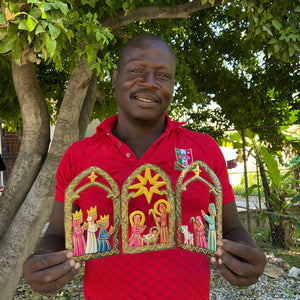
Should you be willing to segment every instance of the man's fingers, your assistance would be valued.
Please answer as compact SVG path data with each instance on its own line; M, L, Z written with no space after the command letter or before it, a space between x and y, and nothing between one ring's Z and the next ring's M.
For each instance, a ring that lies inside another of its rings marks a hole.
M233 272L232 271L231 269L227 268L227 266L223 264L220 264L216 263L218 264L213 264L215 267L220 273L230 284L238 286L248 286L253 284L257 282L257 277L249 276L251 277L243 277Z
M31 279L38 284L46 284L54 281L64 276L68 273L73 269L75 265L75 260L70 260L72 261L66 261L63 263L56 265L52 267L43 269L39 271L34 272L32 275Z
M28 265L29 265L31 270L39 270L46 269L53 266L63 263L72 257L72 253L69 251L64 250L59 252L44 254L36 254L28 258L28 260L24 263Z
M31 286L32 289L40 293L45 294L52 294L58 291L77 275L79 271L79 264L70 268L70 263L66 262L61 265L48 269L50 270L44 271L36 272L34 276L35 277Z
M67 283L74 278L74 276L78 273L80 268L80 264L74 261L72 252L68 251L61 251L59 252L43 254L35 254L30 257L25 261L24 266L24 278L26 282L30 285L32 289L40 293L45 294L52 294L56 292L60 289Z
M217 243L221 250L221 251L229 253L233 256L234 256L244 261L254 265L258 265L260 264L264 266L265 264L266 259L264 254L259 248L250 246L250 245L243 243L238 243L234 242L224 239L221 240L217 242Z
M216 252L217 256L211 259L211 262L216 269L218 269L222 276L232 284L240 286L248 286L256 282L259 277L263 272L266 261L266 258L263 252L258 248L242 243L238 243L234 242L224 239L217 241L218 248Z
M253 273L256 273L256 268L258 267L250 263L239 260L237 257L233 256L227 252L224 251L221 256L221 261L223 266L225 265L227 269L239 276L244 277L249 277L253 275Z

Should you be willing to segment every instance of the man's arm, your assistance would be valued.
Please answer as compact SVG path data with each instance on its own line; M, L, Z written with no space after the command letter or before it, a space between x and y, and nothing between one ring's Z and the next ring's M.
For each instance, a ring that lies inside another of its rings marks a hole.
M48 228L45 234L34 253L25 260L23 267L25 281L30 285L32 289L42 294L53 294L60 290L64 285L74 278L75 275L78 274L80 268L80 264L74 261L72 252L65 250L64 217L64 204L56 201L51 216L51 220Z
M218 257L211 258L211 262L215 268L219 270L222 276L232 284L239 286L248 286L257 282L258 278L262 275L266 262L266 258L261 249L257 247L248 232L243 227L239 219L235 203L235 201L223 205L223 239L217 242L218 248L217 253Z

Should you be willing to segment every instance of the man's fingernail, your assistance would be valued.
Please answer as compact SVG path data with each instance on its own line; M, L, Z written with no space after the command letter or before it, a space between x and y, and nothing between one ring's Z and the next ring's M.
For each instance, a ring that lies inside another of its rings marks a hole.
M76 262L75 265L75 269L78 270L80 269L80 265L81 266L79 262Z
M73 267L75 266L75 262L72 258L72 260L70 260L70 266Z

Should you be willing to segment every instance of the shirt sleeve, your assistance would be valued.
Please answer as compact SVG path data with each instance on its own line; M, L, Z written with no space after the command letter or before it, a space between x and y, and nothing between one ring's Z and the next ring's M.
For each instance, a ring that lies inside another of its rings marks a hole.
M72 148L70 147L65 153L60 161L56 175L56 191L55 200L59 201L60 202L64 202L65 198L65 190L72 180L71 163L72 152Z

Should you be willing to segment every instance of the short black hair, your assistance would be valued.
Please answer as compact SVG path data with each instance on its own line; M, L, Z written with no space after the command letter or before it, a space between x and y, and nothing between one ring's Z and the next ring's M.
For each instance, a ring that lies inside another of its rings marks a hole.
M128 49L138 43L146 41L158 41L163 43L167 46L170 51L170 52L174 57L176 63L177 59L177 58L175 53L172 47L161 37L153 33L146 33L134 37L127 42L122 48L119 54L119 57L117 63L117 70L120 70L121 64L125 54Z

